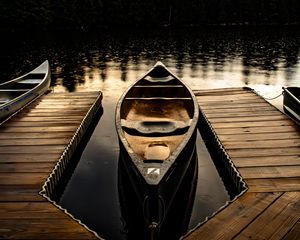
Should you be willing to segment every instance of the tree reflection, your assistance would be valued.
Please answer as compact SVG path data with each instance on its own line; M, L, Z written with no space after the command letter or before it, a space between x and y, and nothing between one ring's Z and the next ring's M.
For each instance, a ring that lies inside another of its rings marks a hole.
M139 77L157 61L162 59L180 78L207 79L213 82L212 75L223 76L227 72L238 71L245 85L251 84L254 75L265 79L268 83L272 84L272 79L279 72L285 72L284 76L288 82L295 78L299 62L300 32L287 30L277 31L264 29L261 31L257 30L249 31L236 30L226 31L220 30L191 32L185 30L170 32L166 35L165 31L145 34L141 33L127 33L114 34L99 32L76 32L71 34L53 33L39 37L44 40L42 44L38 41L28 37L19 41L12 35L13 41L6 40L7 46L2 53L2 68L7 71L1 71L0 82L17 76L20 72L19 66L29 69L37 65L46 58L50 60L52 72L52 80L57 82L52 84L61 84L68 91L77 91L77 87L86 85L96 81L105 81L112 78L117 78L116 74L112 77L110 69L114 69L120 72L118 80L125 82L136 80L131 78L135 76ZM17 50L11 51L16 46ZM225 65L230 67L225 69ZM60 70L56 71L57 66Z

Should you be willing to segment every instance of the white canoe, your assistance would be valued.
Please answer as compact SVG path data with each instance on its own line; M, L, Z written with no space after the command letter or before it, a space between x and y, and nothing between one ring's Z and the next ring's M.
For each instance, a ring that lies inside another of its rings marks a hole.
M12 80L0 84L0 122L4 120L16 112L34 99L43 94L48 90L51 81L49 64L48 60L42 63L42 64L32 71L22 76Z

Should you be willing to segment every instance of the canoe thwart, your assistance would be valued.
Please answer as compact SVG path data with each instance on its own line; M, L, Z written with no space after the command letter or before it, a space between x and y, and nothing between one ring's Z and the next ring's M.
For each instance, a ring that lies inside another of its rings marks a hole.
M155 135L154 136L160 135L158 136L164 136L177 135L184 134L188 129L191 123L191 120L187 121L188 122L180 121L131 121L123 119L121 121L121 125L124 131L125 130L128 134L132 135L145 136Z

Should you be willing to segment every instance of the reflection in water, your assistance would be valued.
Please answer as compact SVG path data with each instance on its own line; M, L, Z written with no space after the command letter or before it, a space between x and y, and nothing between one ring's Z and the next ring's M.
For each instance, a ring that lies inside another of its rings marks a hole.
M101 90L104 96L103 103L104 112L83 153L76 156L78 164L59 201L61 205L91 228L107 239L125 239L124 235L129 238L137 234L132 226L141 223L127 217L122 207L122 214L127 228L121 226L121 216L119 205L123 205L118 186L118 166L119 146L114 124L114 111L117 100L126 88L149 69L159 59L193 89L251 86L268 98L276 96L281 92L281 86L300 86L300 67L299 63L300 31L295 29L257 30L224 30L202 31L190 30L174 32L145 32L110 34L106 32L88 33L84 32L40 34L34 38L28 33L28 38L22 34L3 34L2 39L0 74L0 82L19 76L48 59L51 64L53 92ZM219 177L202 140L198 134L197 141L198 160L199 168L196 195L189 225L191 229L223 205L229 198ZM185 232L185 224L177 222L184 225L183 230L174 235ZM280 105L282 100L278 99L274 104ZM126 230L124 234L120 229Z
M65 170L64 171L63 178L60 179L58 184L55 188L50 198L56 202L60 202L59 201L65 190L67 185L69 182L82 156L82 154L88 143L97 125L103 114L103 109L101 106L98 111L96 113L91 123L88 127L86 131L83 136L79 146L76 149L72 158L69 162Z
M51 62L53 75L53 85L63 85L66 91L76 91L90 88L87 79L104 81L115 78L125 81L132 81L131 75L134 73L140 77L156 60L162 60L175 74L195 87L208 87L207 80L215 87L236 86L262 84L273 84L289 85L299 78L299 31L290 31L286 30L276 31L236 31L227 31L177 32L161 33L157 32L153 35L146 33L142 35L126 33L121 36L100 34L73 34L59 38L54 34L46 38L42 46L26 38L26 45L21 41L13 40L15 44L10 43L4 50L3 56L7 55L3 65L0 78L3 81L19 74L17 66L23 66L22 71L26 71L30 64L36 65L47 57ZM118 71L119 76L110 75L109 72L112 68ZM89 75L94 69L98 69L98 76ZM11 49L16 44L18 48Z
M189 224L197 185L198 165L197 153L195 150L189 166L167 213L162 221L159 225L159 229L154 235L149 226L147 218L143 204L139 201L129 176L130 172L126 168L123 161L119 159L118 174L118 186L121 212L124 226L122 231L128 240L132 239L177 239L187 232ZM155 209L149 209L149 211L155 211Z

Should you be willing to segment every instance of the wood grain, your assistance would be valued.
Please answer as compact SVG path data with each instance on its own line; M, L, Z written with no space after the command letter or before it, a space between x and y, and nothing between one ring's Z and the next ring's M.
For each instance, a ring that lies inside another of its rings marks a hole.
M199 90L195 91L201 112L205 116L204 121L206 121L209 127L205 132L213 132L226 153L248 188L246 193L227 206L210 219L183 238L189 240L206 239L300 239L300 131L299 126L289 118L250 89L231 88L225 89ZM216 161L227 161L225 160L216 159ZM199 124L199 128L204 127Z
M0 239L93 239L97 238L95 234L89 231L71 218L39 194L42 186L46 180L64 151L69 144L75 132L90 109L100 95L99 91L92 93L69 93L49 94L42 97L24 109L19 113L0 126Z
M300 217L300 192L289 192L285 193L273 203L257 218L245 229L240 233L236 239L242 240L243 239L270 239L279 240L283 238L290 230L293 225L299 221Z
M224 239L233 239L237 235L269 206L274 201L279 197L280 197L282 193L263 193L259 194L253 193L245 194L236 200L208 221L195 231L189 235L186 239L192 240L205 239L223 240Z

